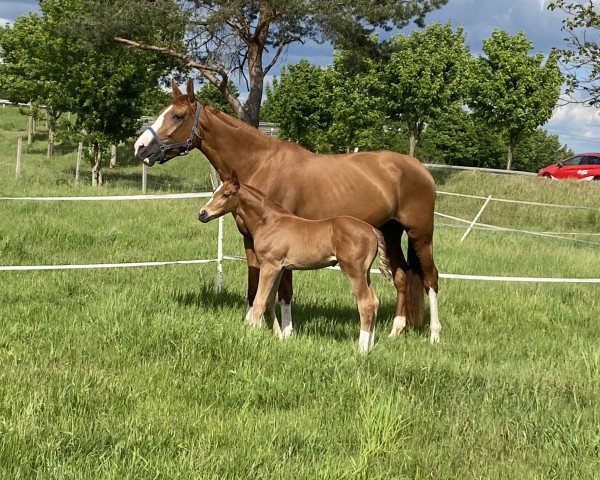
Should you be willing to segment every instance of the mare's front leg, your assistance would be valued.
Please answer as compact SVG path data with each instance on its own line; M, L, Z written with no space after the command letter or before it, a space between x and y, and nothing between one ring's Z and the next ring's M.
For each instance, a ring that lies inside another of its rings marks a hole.
M275 288L279 281L282 272L282 268L269 264L261 265L258 287L254 300L250 322L250 326L260 327L262 323L262 317L265 313L269 306L269 317L274 313L274 306ZM278 322L274 318L275 322L273 328L275 333L281 338L281 333Z
M247 262L248 273L247 304L247 309L245 317L245 322L250 324L252 317L254 300L256 296L259 283L260 271L260 267L254 249L254 243L252 238L248 235L244 235L244 246Z

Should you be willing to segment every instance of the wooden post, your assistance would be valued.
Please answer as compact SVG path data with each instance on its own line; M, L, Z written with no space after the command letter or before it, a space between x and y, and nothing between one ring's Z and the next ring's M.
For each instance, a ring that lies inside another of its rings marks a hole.
M48 133L47 157L47 158L51 158L53 156L54 152L54 130L51 128L49 128Z
M82 158L83 148L83 142L79 142L77 154L76 170L75 175L75 184L79 186L80 180L80 167Z
M218 227L217 250L217 270L216 287L217 293L220 293L222 289L223 277L223 242L224 220L224 216L220 216L218 220ZM219 186L220 180L216 171L212 165L211 167L210 178L214 191Z
M16 170L16 176L17 180L20 176L21 172L21 166L22 146L22 138L18 136L17 149Z
M147 167L144 163L143 165L142 174L142 193L145 194L147 193Z

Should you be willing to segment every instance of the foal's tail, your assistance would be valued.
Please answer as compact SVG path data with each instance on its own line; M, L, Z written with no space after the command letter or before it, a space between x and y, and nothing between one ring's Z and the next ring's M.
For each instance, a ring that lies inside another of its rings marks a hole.
M384 277L385 278L390 281L392 280L392 273L386 251L386 244L383 236L378 229L373 228L373 231L377 240L378 251L379 257L379 269Z

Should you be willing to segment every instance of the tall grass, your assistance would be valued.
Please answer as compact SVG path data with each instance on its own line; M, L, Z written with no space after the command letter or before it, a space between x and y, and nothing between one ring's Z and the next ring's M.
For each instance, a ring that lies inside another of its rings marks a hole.
M243 325L246 280L244 262L225 263L225 290L216 294L214 264L114 270L0 272L0 478L144 479L149 478L279 478L598 479L600 451L600 354L599 297L596 285L515 284L441 280L440 301L442 344L431 347L426 330L412 330L398 340L387 339L395 302L394 288L376 276L373 283L382 302L375 349L368 355L357 355L358 315L347 281L339 272L327 270L295 273L294 336L284 344L274 340L268 329L252 330ZM202 225L196 220L199 200L62 203L0 202L0 265L118 262L215 258L216 224ZM439 227L435 239L436 259L440 272L561 277L600 277L599 246L520 234L474 231L460 244L463 229ZM106 172L107 187L99 190L73 184L73 160L64 154L49 160L33 152L25 157L23 178L15 181L12 145L16 132L1 130L4 112L0 109L0 196L126 194L138 191L139 166L133 165ZM600 184L557 182L460 172L437 177L441 190L599 207ZM575 211L491 203L481 221L529 230L599 232L597 210ZM152 169L153 192L207 190L209 181L205 159L189 156ZM482 202L440 196L438 211L472 219ZM241 240L229 218L225 230L226 254L242 254ZM33 146L41 151L42 137Z

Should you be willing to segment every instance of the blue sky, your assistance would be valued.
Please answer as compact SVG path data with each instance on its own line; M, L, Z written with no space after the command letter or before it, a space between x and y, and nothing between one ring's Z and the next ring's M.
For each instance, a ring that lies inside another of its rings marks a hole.
M449 0L448 4L427 17L427 23L438 21L445 22L450 20L454 28L463 25L472 54L480 53L482 41L490 36L492 31L497 28L514 34L522 30L534 45L534 52L549 52L552 47L563 47L565 34L561 29L562 12L549 12L546 7L548 0ZM550 132L558 134L561 141L576 151L600 151L600 136L598 130L600 110L575 104L569 104L555 108L553 117L544 127ZM287 63L294 63L304 57L313 63L324 65L330 63L332 51L330 46L309 43L305 45L295 45L288 50L274 73L276 74L281 66ZM0 0L0 23L37 9L37 0L24 0L16 1ZM404 32L410 31L415 26L408 26Z

